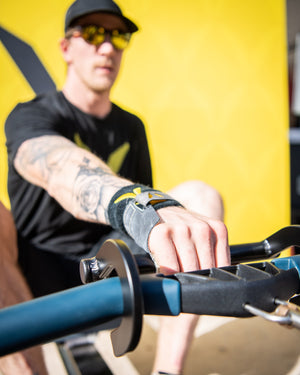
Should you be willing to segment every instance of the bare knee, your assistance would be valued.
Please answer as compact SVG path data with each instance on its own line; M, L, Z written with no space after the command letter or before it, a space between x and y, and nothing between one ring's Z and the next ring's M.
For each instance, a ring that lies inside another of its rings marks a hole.
M188 209L196 212L202 215L212 218L216 219L223 220L224 214L224 209L223 200L219 192L213 187L201 181L197 180L192 180L183 183L175 187L169 191L169 194L179 201Z

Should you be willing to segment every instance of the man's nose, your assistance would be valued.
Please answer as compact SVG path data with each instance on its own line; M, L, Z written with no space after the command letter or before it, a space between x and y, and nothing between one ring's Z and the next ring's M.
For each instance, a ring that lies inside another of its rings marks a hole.
M110 36L109 34L105 34L105 38L103 42L98 46L97 47L97 52L102 53L113 53L115 49L114 48L111 42Z

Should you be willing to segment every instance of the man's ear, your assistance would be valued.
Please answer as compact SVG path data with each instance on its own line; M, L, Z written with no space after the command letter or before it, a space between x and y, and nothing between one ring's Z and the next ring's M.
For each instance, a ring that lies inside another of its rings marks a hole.
M62 38L59 43L61 52L66 63L72 62L71 61L71 57L69 51L70 46L70 42L69 39L63 38Z

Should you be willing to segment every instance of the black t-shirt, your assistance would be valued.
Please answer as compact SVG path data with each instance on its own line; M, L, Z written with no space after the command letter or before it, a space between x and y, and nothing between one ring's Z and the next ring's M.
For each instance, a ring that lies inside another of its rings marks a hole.
M78 220L66 211L43 189L28 182L19 175L13 165L13 160L20 145L28 139L45 135L60 135L65 137L79 145L88 149L110 165L112 169L120 175L133 181L152 186L151 167L149 153L144 126L139 118L114 104L110 113L106 118L101 119L83 112L66 100L62 92L52 92L39 96L27 103L18 104L9 116L5 126L9 164L8 183L8 191L11 203L11 208L19 235L24 242L34 245L37 249L63 254L81 255L89 251L102 235L106 234L112 229L108 226ZM22 240L19 245L22 249Z

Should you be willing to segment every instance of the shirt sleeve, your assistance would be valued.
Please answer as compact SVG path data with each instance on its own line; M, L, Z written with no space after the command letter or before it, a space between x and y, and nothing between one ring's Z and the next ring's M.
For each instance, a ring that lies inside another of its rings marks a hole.
M49 111L34 101L26 103L18 104L9 115L6 121L5 126L6 143L9 161L12 162L21 144L25 141L29 139L45 135L57 135L57 131L55 131L55 121Z

